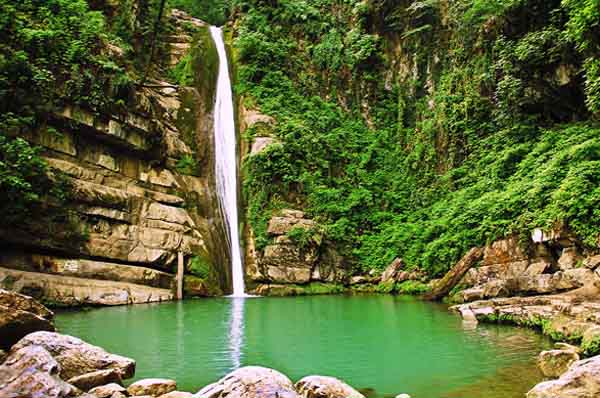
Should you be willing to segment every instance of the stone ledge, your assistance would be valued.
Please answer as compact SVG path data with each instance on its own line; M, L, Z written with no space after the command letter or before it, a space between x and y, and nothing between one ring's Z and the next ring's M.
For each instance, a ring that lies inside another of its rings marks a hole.
M141 118L134 115L126 115L123 120L118 120L111 118L102 118L88 111L77 107L67 106L62 109L58 110L53 114L53 118L58 122L73 124L83 132L86 132L120 147L138 152L145 153L151 150L153 146L153 142L161 136L160 132L152 130L151 124L146 122Z
M111 306L116 305L136 304L169 301L175 298L170 290L139 285L130 283L89 279L12 270L0 267L0 287L33 296L43 302L51 305L62 306L105 305Z
M144 267L83 259L69 258L63 258L46 255L18 253L0 253L0 263L4 268L21 271L100 280L116 281L166 289L171 289L173 282L174 275L164 272Z

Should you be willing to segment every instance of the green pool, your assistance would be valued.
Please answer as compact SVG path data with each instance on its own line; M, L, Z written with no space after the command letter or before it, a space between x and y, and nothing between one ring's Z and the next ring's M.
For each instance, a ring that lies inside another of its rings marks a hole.
M326 296L312 297L190 300L185 302L96 309L82 312L65 312L57 315L57 324L61 332L74 335L110 351L137 359L136 378L165 377L177 380L179 389L194 392L240 366L259 365L274 368L288 375L293 381L310 374L333 375L374 397L394 396L400 393L408 393L414 398L519 398L542 378L535 368L535 359L540 350L550 347L549 341L532 331L506 326L480 325L476 328L463 324L459 317L448 312L446 306L419 301L411 298L377 295L373 296Z

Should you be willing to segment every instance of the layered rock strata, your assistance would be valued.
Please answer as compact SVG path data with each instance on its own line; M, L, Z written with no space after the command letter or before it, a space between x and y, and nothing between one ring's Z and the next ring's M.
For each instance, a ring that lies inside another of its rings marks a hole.
M19 132L20 136L41 147L43 156L54 171L64 174L72 187L72 198L69 204L76 213L74 223L56 224L31 223L16 229L0 228L0 243L4 248L0 257L0 286L29 294L54 305L114 305L172 300L172 286L178 255L182 254L189 273L191 258L200 257L203 262L216 267L226 262L221 247L222 227L213 192L211 111L212 97L210 87L182 87L151 78L146 85L138 88L126 113L103 113L69 104L57 108L48 115L46 124L36 130ZM203 22L177 11L168 19L174 33L165 39L171 65L175 65L199 43L208 26ZM214 282L217 291L228 286L227 269ZM74 227L80 240L68 239L66 229Z

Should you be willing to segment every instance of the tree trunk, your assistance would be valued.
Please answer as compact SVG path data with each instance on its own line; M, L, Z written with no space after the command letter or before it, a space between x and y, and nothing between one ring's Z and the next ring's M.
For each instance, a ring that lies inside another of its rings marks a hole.
M432 291L425 296L426 299L431 300L440 300L450 292L460 281L468 270L481 260L484 252L482 248L472 248L446 275L433 286Z

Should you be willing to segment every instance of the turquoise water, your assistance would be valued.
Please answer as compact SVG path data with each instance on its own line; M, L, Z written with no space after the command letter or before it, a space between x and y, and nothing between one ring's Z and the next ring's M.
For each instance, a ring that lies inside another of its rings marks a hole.
M333 375L372 396L383 397L406 393L416 398L519 398L542 378L534 366L537 353L550 345L549 341L532 331L507 326L480 325L476 328L464 324L459 317L448 312L446 306L403 297L377 296L335 296L237 299L209 299L161 304L95 309L82 312L65 312L57 315L57 325L61 332L74 335L108 350L137 360L136 379L151 377L167 377L177 380L179 389L194 392L240 366L259 365L277 369L295 381L309 374Z

